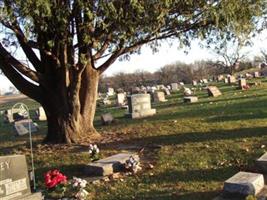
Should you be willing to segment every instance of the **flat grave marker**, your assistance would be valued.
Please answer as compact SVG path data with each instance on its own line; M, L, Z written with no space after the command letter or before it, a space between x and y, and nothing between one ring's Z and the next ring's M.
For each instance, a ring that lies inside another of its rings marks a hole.
M240 196L257 195L264 187L264 178L262 174L253 173L245 172L239 172L224 182L224 184L223 193L226 195L235 195Z
M124 168L124 164L126 160L127 160L132 156L133 156L135 160L139 161L139 157L137 154L131 153L121 153L93 162L86 165L84 171L86 175L106 176L110 175L114 173L122 171Z
M256 164L260 171L264 173L267 173L267 153L264 153L261 157L256 160Z
M29 122L30 124L31 132L33 133L38 131L38 127L33 123L31 119L29 120L30 119L25 119L23 120L22 120L14 122L14 128L17 134L18 135L20 136L25 135L29 133Z
M193 103L198 102L198 97L194 96L187 96L183 98L185 104L186 103Z

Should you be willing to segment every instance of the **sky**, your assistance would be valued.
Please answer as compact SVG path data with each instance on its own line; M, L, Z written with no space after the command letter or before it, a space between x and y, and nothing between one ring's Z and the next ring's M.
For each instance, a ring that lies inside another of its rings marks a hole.
M183 49L178 49L178 41L174 40L171 47L167 42L163 42L157 53L152 53L151 49L147 46L143 46L141 49L141 53L132 55L131 56L129 61L117 61L110 66L105 73L106 75L110 76L113 74L120 72L126 72L130 73L139 70L143 70L153 72L167 64L170 64L179 61L184 62L189 64L195 61L203 59L211 59L215 60L218 59L218 56L214 54L211 50L207 49L202 49L199 44L199 41L193 41L190 50L186 54ZM251 55L255 55L259 54L260 49L263 48L267 50L267 30L266 30L255 38L253 40L254 45L244 50ZM0 75L0 92L6 92L12 84L4 76Z

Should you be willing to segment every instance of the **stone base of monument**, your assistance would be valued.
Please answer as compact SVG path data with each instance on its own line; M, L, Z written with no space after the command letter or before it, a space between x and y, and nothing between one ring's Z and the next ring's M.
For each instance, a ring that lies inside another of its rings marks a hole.
M243 197L238 196L234 195L229 195L227 196L223 194L220 194L220 195L214 198L213 200L245 200L245 198ZM265 187L256 195L256 199L259 200L266 200L267 198L267 186L263 186Z
M86 165L84 171L86 175L103 176L107 176L112 174L118 172L122 171L124 169L124 165L125 161L129 159L132 156L137 160L139 161L139 157L137 154L129 153L121 153L110 157L93 162Z
M267 172L267 153L264 154L259 158L256 160L256 164L260 172L264 173L265 175Z
M249 195L256 195L260 193L264 187L264 178L262 174L245 172L239 172L224 182L223 193L223 197L227 198L228 197L245 197Z
M156 109L150 109L148 110L143 110L139 112L129 113L126 114L126 116L132 118L132 119L136 119L143 118L155 115L156 113Z
M183 98L185 104L186 103L191 103L198 102L198 97L194 96L187 96Z
M39 192L35 193L28 195L22 196L18 199L21 200L39 200L43 199L42 196L43 195Z

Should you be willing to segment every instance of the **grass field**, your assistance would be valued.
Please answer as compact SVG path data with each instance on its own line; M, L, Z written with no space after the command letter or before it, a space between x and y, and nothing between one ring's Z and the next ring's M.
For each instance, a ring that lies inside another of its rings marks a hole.
M196 91L200 102L192 104L183 104L182 99L182 93L178 92L167 97L168 102L151 105L158 110L156 115L147 119L133 120L124 117L125 110L108 107L100 107L97 111L95 126L105 138L99 143L102 157L127 150L138 151L145 148L141 155L143 163L143 170L135 176L127 176L122 179L96 185L90 185L91 198L97 200L139 199L170 200L174 199L185 200L210 200L220 193L224 181L240 170L255 172L254 161L267 150L267 79L258 79L262 81L262 85L254 87L246 91L237 90L235 86L230 86L220 83L213 83L219 87L223 94L222 96L215 98L208 97L206 90ZM70 177L75 176L82 176L82 166L89 161L86 144L73 146L59 145L52 146L40 144L46 130L45 122L40 122L40 132L34 136L34 150L38 187L43 189L43 173L50 169L58 168ZM27 137L15 137L11 126L1 123L0 128L0 155L17 153L29 155L29 145ZM106 112L111 112L117 120L114 124L107 126L101 126L99 116ZM30 100L23 100L32 109L39 105ZM0 110L8 108L12 105L5 104L0 106ZM154 169L146 169L149 163L154 165Z

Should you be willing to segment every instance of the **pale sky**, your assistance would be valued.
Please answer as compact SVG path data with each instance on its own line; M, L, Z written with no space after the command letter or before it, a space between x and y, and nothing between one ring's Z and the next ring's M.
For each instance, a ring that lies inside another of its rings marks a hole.
M153 72L167 64L170 64L179 61L187 63L192 63L195 61L203 59L217 59L214 53L211 52L211 50L205 49L200 48L200 46L197 41L193 41L190 49L188 54L184 53L184 49L178 49L178 42L174 40L171 47L167 42L163 42L161 47L159 48L159 52L153 54L150 48L146 46L142 47L141 54L137 54L131 55L131 59L128 61L117 61L104 73L107 75L111 75L115 73L122 72L133 72L136 70L143 70ZM245 50L251 55L255 55L259 54L260 49L263 48L267 50L267 29L261 35L253 39L254 46ZM7 91L11 84L5 76L0 75L0 90L3 92Z

